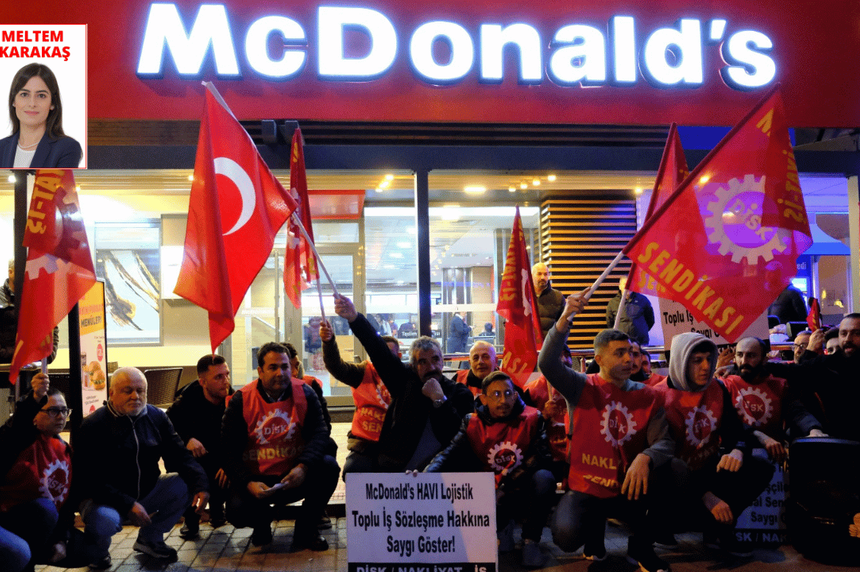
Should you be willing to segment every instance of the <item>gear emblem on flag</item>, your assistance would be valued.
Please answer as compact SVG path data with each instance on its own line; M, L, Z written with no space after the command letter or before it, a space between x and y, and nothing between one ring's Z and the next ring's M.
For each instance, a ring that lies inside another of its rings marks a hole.
M729 181L728 188L722 187L715 192L715 197L709 204L709 216L704 220L708 233L708 239L711 244L718 244L720 255L731 255L733 262L737 263L744 259L751 265L756 265L760 258L767 262L772 260L775 253L786 251L787 245L784 239L790 238L790 231L761 226L761 217L765 196L764 189L765 177L756 180L754 174L747 174L742 181L736 178Z

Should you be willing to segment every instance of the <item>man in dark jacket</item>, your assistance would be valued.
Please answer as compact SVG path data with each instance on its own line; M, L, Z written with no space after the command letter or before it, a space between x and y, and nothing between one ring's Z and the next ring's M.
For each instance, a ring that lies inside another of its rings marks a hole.
M353 332L364 347L391 397L378 441L378 454L370 470L377 472L398 472L408 469L421 469L456 435L464 416L474 410L472 393L463 385L449 380L442 375L443 360L441 347L435 339L424 336L415 339L410 349L410 364L406 365L393 355L386 344L373 329L363 315L359 314L350 300L342 295L335 298L335 312L347 320Z
M340 470L335 459L326 453L330 438L330 432L323 419L320 403L313 389L300 380L292 378L291 364L288 349L282 344L270 341L259 348L258 355L258 379L237 391L229 401L223 420L222 433L226 471L231 483L230 497L227 506L227 518L236 527L253 527L252 544L259 547L273 542L271 523L274 517L271 505L286 505L304 499L300 515L296 520L291 549L295 551L305 549L326 551L329 543L318 533L317 523L336 486Z
M647 297L637 292L627 291L621 318L618 321L617 329L625 333L633 340L642 345L647 345L649 341L649 332L655 322L655 318L652 306ZM607 303L606 314L607 328L615 328L615 321L625 292L627 277L622 277L619 281L619 293Z
M459 432L448 446L436 456L427 468L426 472L463 471L491 471L495 474L497 497L497 524L500 552L513 550L510 520L515 514L522 513L525 518L522 531L523 543L522 563L528 567L541 567L545 560L538 547L544 525L550 512L556 485L554 476L546 467L549 462L549 451L544 428L544 421L539 411L524 404L509 376L502 372L493 372L483 379L479 405L475 413L467 415Z
M565 299L561 292L552 288L551 283L551 274L546 264L542 263L536 263L532 268L532 278L537 299L538 310L540 318L541 334L542 339L546 337L548 331L555 323L560 316L564 307Z
M147 382L142 372L135 368L122 368L113 373L108 402L83 421L75 441L76 453L74 459L73 478L84 500L80 509L88 542L93 546L92 567L105 569L111 565L109 550L112 536L121 530L123 521L128 520L140 530L133 549L157 558L171 560L176 558L176 550L166 545L163 537L174 525L190 503L201 512L208 502L208 482L205 473L177 434L166 414L156 407L146 403ZM159 460L163 460L169 474L160 474Z
M210 525L216 529L226 523L224 512L227 478L223 468L223 456L221 442L221 425L228 394L232 392L230 384L230 371L223 356L208 354L199 359L197 366L198 380L184 387L176 401L169 407L167 414L188 449L205 471L210 484ZM185 513L183 526L179 534L184 538L191 539L198 537L200 517L192 505Z

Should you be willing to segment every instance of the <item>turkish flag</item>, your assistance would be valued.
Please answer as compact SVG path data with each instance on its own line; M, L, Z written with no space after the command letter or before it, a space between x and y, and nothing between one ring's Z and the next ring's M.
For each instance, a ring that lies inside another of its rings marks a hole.
M806 321L811 331L815 331L821 328L821 315L819 301L814 297L809 297L809 310Z
M307 241L299 229L293 216L289 220L284 267L284 285L286 294L297 309L301 307L301 292L309 287L311 281L319 279L315 258ZM303 141L300 129L296 128L292 141L290 164L290 194L298 205L296 212L310 239L314 241L303 150Z
M649 219L623 250L664 289L660 296L682 303L697 319L705 322L729 341L734 342L785 288L796 273L795 259L808 248L812 241L781 96L777 86L720 142Z
M526 248L520 214L517 206L511 238L501 282L499 300L495 311L506 320L503 356L500 369L509 375L519 387L523 387L536 366L538 354L542 341L540 337L541 332L536 297L531 277L529 258Z
M210 344L213 351L234 330L234 317L249 287L270 255L278 231L296 207L296 203L271 172L260 156L251 138L225 105L213 85L207 84L204 114L201 124L191 191L183 261L174 293L209 311Z
M29 248L19 308L19 318L15 349L10 370L10 381L16 381L21 366L43 359L52 352L52 331L92 286L96 279L86 231L81 213L73 175L71 170L38 170L36 174L23 245Z
M646 214L645 220L652 216L666 201L689 174L687 164L676 124L672 122ZM627 289L649 295L660 296L662 288L643 268L634 262L631 266L627 282Z

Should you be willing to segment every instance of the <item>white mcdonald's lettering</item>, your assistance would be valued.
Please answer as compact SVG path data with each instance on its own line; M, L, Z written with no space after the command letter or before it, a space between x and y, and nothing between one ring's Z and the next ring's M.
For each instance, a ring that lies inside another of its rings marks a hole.
M516 61L518 83L538 86L548 80L559 86L634 85L642 78L659 88L695 88L705 84L705 48L719 45L719 54L726 63L718 72L724 83L734 90L749 90L763 87L776 79L776 64L770 53L775 45L764 32L746 29L729 33L726 19L679 18L674 25L640 31L634 16L610 16L606 30L579 23L564 23L551 34L525 23L480 23L476 32L455 21L434 20L418 24L409 37L406 57L417 80L436 85L461 82L477 67L477 80L483 83L501 83L505 77L504 62ZM201 4L190 26L174 3L152 3L150 8L136 73L142 77L162 77L164 61L169 53L180 77L199 77L207 60L219 77L236 78L242 74L225 4ZM316 13L317 77L330 81L372 81L390 73L397 59L399 30L390 18L378 10L359 6L319 6ZM282 15L267 15L251 22L244 34L244 54L250 73L274 80L292 79L304 72L311 40L301 22ZM552 40L546 45L544 35ZM506 54L516 55L513 61Z

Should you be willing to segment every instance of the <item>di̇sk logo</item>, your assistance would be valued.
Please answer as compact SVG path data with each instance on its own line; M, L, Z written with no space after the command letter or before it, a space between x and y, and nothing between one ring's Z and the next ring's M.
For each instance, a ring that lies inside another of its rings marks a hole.
M522 461L522 451L517 445L509 441L504 441L493 446L488 454L488 462L495 472L503 475L506 474L520 465Z
M689 443L695 446L699 446L707 443L716 427L716 419L713 413L703 404L692 409L687 415L685 420L686 428L686 438Z
M60 504L64 502L68 493L69 487L69 465L67 461L56 460L44 469L40 483L39 490L43 497L53 500L55 504Z
M766 424L773 414L773 408L770 398L763 392L756 388L745 388L740 390L739 394L736 398L736 403L742 414L746 424L752 426L762 426Z
M604 435L606 441L612 444L616 447L630 440L637 432L637 423L624 405L614 401L605 406L602 416L602 426L601 431Z
M295 430L295 426L292 422L288 411L282 411L278 408L268 413L263 420L258 422L255 429L258 444L262 445L275 441L291 439Z

